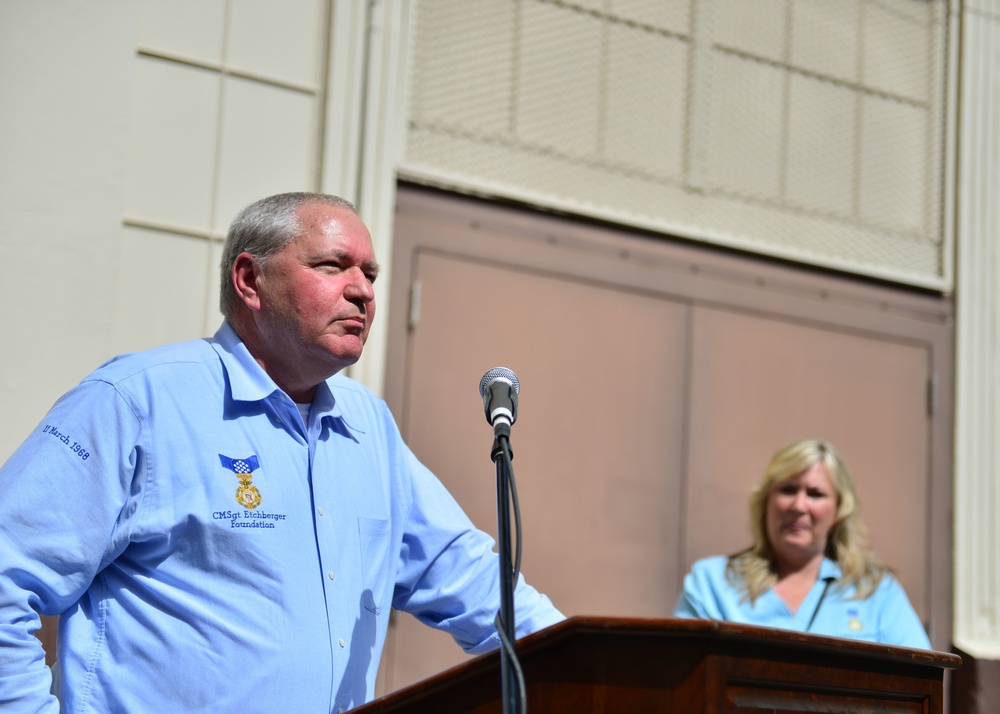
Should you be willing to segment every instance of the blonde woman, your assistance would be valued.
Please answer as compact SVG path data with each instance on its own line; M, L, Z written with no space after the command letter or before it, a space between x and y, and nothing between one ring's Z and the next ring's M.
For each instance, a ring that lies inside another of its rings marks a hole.
M831 444L821 440L804 440L790 444L776 453L750 498L750 510L753 545L735 555L710 557L696 562L686 578L674 612L677 617L717 619L918 648L930 649L930 642L899 581L867 546L856 493L847 464Z

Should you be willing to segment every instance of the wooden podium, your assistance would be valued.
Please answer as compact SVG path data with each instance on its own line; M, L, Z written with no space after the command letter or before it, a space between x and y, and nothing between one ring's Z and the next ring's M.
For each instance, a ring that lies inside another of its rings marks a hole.
M664 712L727 714L880 712L933 714L943 712L943 672L961 665L961 658L953 654L897 647L709 620L629 619L574 617L518 641L518 655L524 672L529 713L570 712L574 714ZM491 713L502 713L499 654L494 651L353 710L361 714L380 712Z

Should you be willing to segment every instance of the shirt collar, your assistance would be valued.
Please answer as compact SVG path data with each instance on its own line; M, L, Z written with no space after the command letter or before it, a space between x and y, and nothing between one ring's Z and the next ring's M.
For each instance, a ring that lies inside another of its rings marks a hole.
M212 339L211 344L219 355L227 374L233 401L260 402L277 392L284 393L253 357L244 343L228 321L224 321ZM313 400L313 411L322 417L342 418L341 410L327 380L318 385Z
M236 401L261 401L280 389L255 360L241 339L229 323L225 320L210 342L219 355L227 374L232 398Z
M839 565L834 561L828 558L824 557L820 567L819 579L824 580L822 579L832 578L836 580L840 579L842 575L842 572Z
M312 410L322 418L328 416L335 418L342 418L341 408L334 396L329 384L329 379L318 385L314 396Z

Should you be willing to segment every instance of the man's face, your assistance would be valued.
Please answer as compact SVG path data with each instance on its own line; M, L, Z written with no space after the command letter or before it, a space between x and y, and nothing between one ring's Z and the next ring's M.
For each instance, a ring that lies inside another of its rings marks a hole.
M378 269L368 230L357 215L348 209L313 201L300 207L297 214L302 230L301 235L267 260L259 281L260 305L257 322L271 368L278 371L291 384L318 383L360 359L375 312L374 282Z

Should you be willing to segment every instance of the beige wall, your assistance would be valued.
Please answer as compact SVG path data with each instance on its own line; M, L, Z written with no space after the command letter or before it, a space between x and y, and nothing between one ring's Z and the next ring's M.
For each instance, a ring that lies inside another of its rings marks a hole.
M1000 262L1000 212L997 207L1000 186L1000 0L972 0L964 4L959 144L957 285L955 297L958 312L956 358L955 552L955 644L974 657L1000 661L1000 493L997 489L997 441L1000 430ZM1000 700L1000 684L992 684L994 708ZM989 686L992 679L986 675L980 681Z
M391 171L404 114L394 106L404 96L400 59L405 51L405 1L368 11L366 2L333 3L326 0L195 0L100 0L95 2L6 0L0 6L0 240L8 258L0 269L0 312L6 368L0 382L0 460L5 460L60 394L113 354L212 334L221 321L217 306L220 241L235 211L258 197L286 190L325 190L355 200L372 231L379 260L388 266L394 175ZM353 374L379 390L384 350L381 325L375 326L371 350Z
M85 3L12 0L0 4L0 241L5 259L0 264L0 310L4 363L0 386L0 459L5 459L61 393L113 353L115 329L114 319L121 260L119 246L126 177L126 156L136 23L134 4L125 0Z

